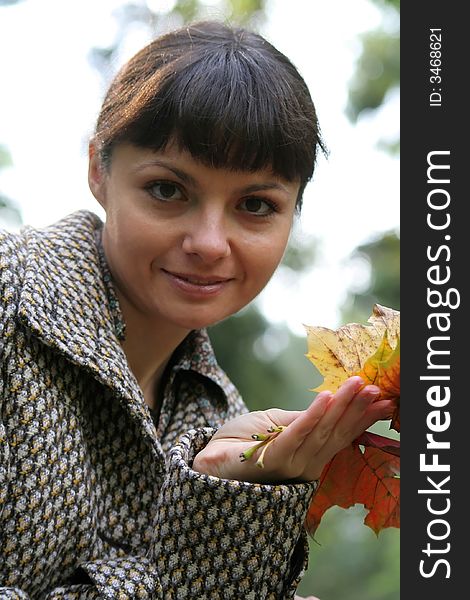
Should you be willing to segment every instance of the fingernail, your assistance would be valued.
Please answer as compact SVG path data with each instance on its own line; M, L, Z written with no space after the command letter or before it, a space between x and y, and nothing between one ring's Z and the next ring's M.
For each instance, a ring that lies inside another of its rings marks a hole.
M368 398L370 398L374 399L378 398L381 392L379 387L375 386L372 386L372 385L364 389L364 392Z
M365 381L359 376L352 376L352 377L348 379L341 384L341 387L347 384L351 385L352 384L353 385L355 390L358 390L365 385Z

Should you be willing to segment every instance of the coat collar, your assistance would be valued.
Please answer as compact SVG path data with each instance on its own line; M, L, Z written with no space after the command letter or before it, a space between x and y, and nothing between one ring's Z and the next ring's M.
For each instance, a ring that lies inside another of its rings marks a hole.
M25 275L19 301L19 317L43 342L64 354L74 363L87 369L99 380L126 398L132 399L141 398L141 391L128 366L126 358L119 342L125 327L106 261L97 246L96 237L103 225L99 217L88 211L78 211L46 229L24 228L23 233L26 240ZM217 384L224 392L227 382L226 375L217 364L206 330L192 332L181 345L174 368L175 372L182 369L195 371Z
M125 357L114 331L114 324L108 303L93 233L102 225L100 219L92 213L80 211L47 228L39 230L28 227L23 230L26 241L25 273L19 301L19 317L43 342L65 354L72 362L89 370L100 380L125 396L135 396L137 382L130 376Z

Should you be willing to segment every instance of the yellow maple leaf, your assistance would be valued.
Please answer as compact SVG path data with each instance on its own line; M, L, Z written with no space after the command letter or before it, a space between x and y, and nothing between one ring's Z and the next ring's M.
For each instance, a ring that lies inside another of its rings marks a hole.
M317 326L306 326L308 347L307 357L317 368L324 378L323 383L312 391L330 390L334 393L349 376L360 375L366 383L373 383L381 389L380 399L393 399L396 406L390 427L400 431L399 407L400 403L400 312L375 303L373 313L368 320L369 324L349 323L335 330Z

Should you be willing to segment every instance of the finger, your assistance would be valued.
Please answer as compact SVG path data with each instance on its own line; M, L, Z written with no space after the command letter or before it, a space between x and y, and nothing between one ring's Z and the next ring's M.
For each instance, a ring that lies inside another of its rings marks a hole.
M263 433L267 433L271 426L283 424L287 425L295 419L299 415L301 411L289 411L274 408L264 411L253 411L242 415L225 423L216 433L212 439L223 439L230 438L236 441L243 438L247 441L253 441L252 434Z
M352 399L348 406L341 415L332 429L330 435L327 439L332 438L332 442L342 447L354 439L356 430L361 427L364 420L367 421L366 415L369 413L372 419L372 414L379 414L380 410L371 411L371 406L376 402L380 395L380 389L372 385L367 385L360 390Z
M282 425L286 426L290 425L290 430L302 440L310 433L319 420L325 413L325 409L329 407L333 394L329 391L324 391L319 393L315 399L305 411L287 411L275 408L266 410L265 412L274 425ZM364 382L360 377L356 376L348 379L339 389L335 395L337 405L330 416L328 421L335 421L340 415L346 405L352 398L364 386Z
M379 402L373 403L378 405L374 408L381 414L379 414L377 420L384 420L391 419L396 411L397 407L396 401L391 399L384 399Z
M291 411L275 408L270 408L265 411L265 413L275 426L288 426L300 416L304 411Z
M362 404L361 397L364 397L365 384L361 377L355 376L346 380L338 389L331 400L327 411L321 424L321 428L325 430L325 437L328 437L328 433L335 425L353 400L357 397L356 403ZM367 397L367 391L365 395Z
M332 419L328 411L298 450L297 460L302 461L311 461L314 456L322 457L333 455L353 441L356 436L356 430L361 427L365 414L369 407L377 398L380 392L375 386L365 386L349 399L349 404L337 418L337 412ZM336 398L336 394L334 400L340 403L340 407L344 406L344 398Z
M395 403L391 400L378 400L368 406L364 414L355 426L353 433L355 439L370 427L378 421L391 418L395 408Z
M353 440L357 438L372 425L383 417L383 414L390 412L390 404L393 405L393 401L387 400L377 401L373 401L367 408L364 414L357 422L351 431L345 436L335 434L330 437L322 447L317 449L315 457L315 463L319 465L325 465L341 450L350 444ZM313 475L309 474L304 475L307 478L315 478L316 469ZM314 469L315 465L311 460L311 467Z
M314 451L316 446L325 443L338 423L345 413L350 415L365 410L372 400L370 388L376 386L368 386L364 387L364 381L358 376L350 378L339 388L331 399L323 416L311 434L309 447L307 451ZM345 412L352 404L352 412Z
M290 457L291 461L310 460L314 455L325 443L338 420L350 402L355 398L356 394L362 393L356 403L363 406L364 402L361 398L367 396L367 392L363 392L364 382L360 377L351 377L342 385L334 395L328 391L321 392L314 401L290 426L277 441L277 448L286 457Z
M333 396L332 392L326 391L321 392L307 409L299 414L297 418L291 422L289 426L276 440L277 451L283 456L285 460L292 460L296 452L320 421L325 413Z

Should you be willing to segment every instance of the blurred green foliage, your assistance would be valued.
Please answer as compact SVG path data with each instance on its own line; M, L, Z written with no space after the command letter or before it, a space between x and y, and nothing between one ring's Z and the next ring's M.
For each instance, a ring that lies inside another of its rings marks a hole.
M367 319L371 312L371 308L376 302L396 310L400 310L400 240L396 231L388 231L355 249L351 256L351 261L362 260L366 262L369 270L369 277L365 285L360 290L351 290L342 309L342 322L359 322Z
M12 161L11 156L8 150L5 146L0 145L0 169L12 165Z
M6 196L0 191L0 226L18 226L21 222L21 215L19 207L17 206L15 202ZM0 171L4 168L12 165L12 160L10 154L5 146L0 145Z
M145 0L137 0L133 2L123 3L115 13L119 25L115 40L106 48L92 48L89 55L90 61L103 75L107 80L112 74L111 65L128 33L129 29L137 24L144 27L152 37L193 21L214 17L236 24L252 27L256 29L265 17L264 11L266 0L221 0L211 3L210 7L205 3L198 0L176 0L170 10L158 12L152 9Z
M236 315L210 328L209 333L219 362L236 384L250 410L263 410L273 407L295 410L305 409L311 402L314 396L310 390L321 383L322 377L304 355L307 351L306 339L294 335L283 325L275 325L267 321L254 303Z
M375 109L382 105L386 93L393 87L397 85L399 77L399 55L397 51L399 40L398 36L392 35L386 31L381 30L362 36L362 53L357 66L356 72L349 91L349 102L347 114L355 121L361 113L367 109Z
M399 35L400 17L400 0L371 0L382 10L382 24L378 29L367 32L360 36L361 52L357 62L355 72L349 84L349 92L346 113L352 122L356 122L361 116L369 111L379 109L384 103L388 94L393 91L398 91L400 82L400 39ZM378 140L378 146L396 155L399 151L399 139L390 141Z
M314 594L323 600L399 600L399 532L395 529L381 530L378 539L372 531L362 523L366 513L362 507L357 506L346 510L334 507L327 511L317 532L315 540L310 539L310 566L298 589L300 595Z

